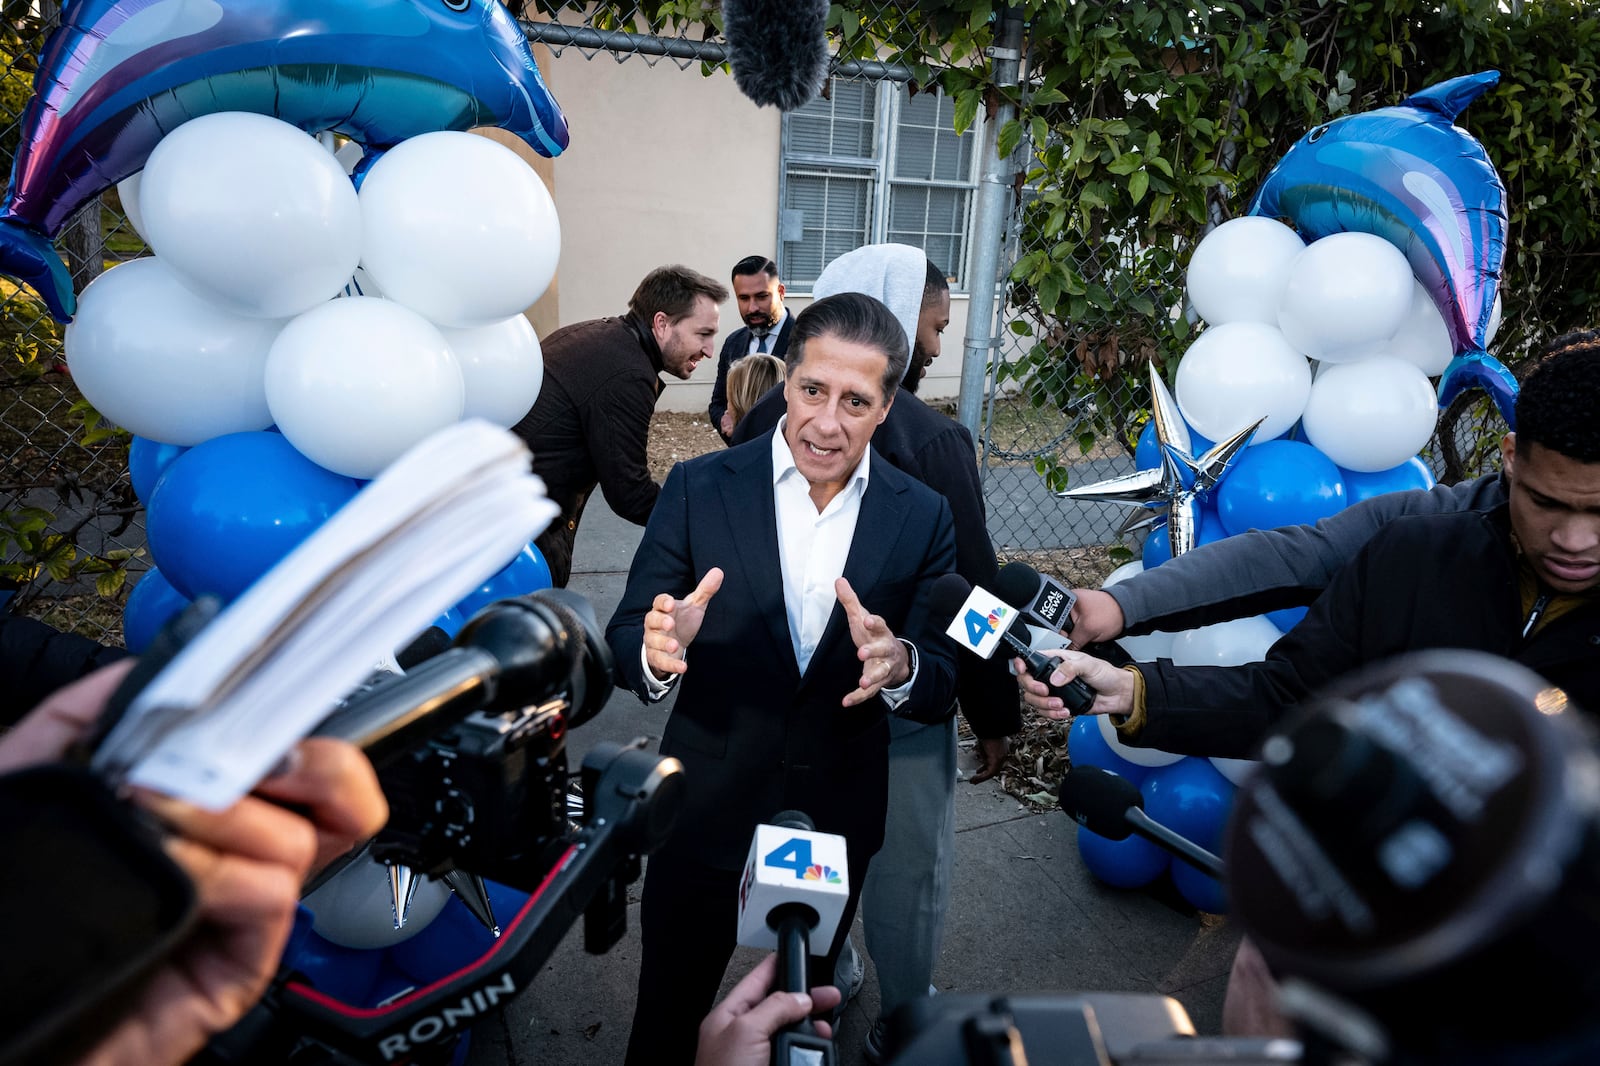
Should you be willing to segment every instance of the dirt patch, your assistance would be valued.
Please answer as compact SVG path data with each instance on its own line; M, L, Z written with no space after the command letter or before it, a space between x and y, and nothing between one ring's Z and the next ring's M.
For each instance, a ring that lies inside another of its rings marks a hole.
M657 412L652 419L648 443L648 460L651 476L659 482L663 480L674 464L711 451L722 449L724 444L704 414L680 412Z

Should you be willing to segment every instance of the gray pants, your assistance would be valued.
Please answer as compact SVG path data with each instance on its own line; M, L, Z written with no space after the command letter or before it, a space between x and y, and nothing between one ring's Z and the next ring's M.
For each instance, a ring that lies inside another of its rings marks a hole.
M938 725L925 725L892 718L888 781L889 793L884 844L870 865L860 901L867 949L875 965L880 991L880 1018L911 999L927 995L940 945L950 897L954 850L954 791L957 775L954 719Z

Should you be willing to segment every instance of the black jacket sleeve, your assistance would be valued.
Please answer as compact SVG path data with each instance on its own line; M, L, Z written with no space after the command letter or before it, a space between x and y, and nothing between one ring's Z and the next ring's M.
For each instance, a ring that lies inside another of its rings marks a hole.
M972 584L994 589L999 568L986 525L986 509L976 462L976 451L967 429L951 421L949 428L930 439L918 452L917 465L928 485L945 496L953 516L955 544L955 571ZM989 660L966 659L960 662L956 692L963 713L977 737L986 739L1003 738L1021 730L1020 694L1005 657L998 654Z
M648 519L660 489L650 476L648 465L648 435L655 407L657 380L653 374L642 372L636 376L621 377L598 395L585 416L584 432L589 453L595 465L599 483L608 504L617 515L630 522L641 525Z
M11 727L55 690L128 655L124 649L101 644L76 634L59 631L46 624L27 617L0 611L0 677L5 681L0 687L0 727Z

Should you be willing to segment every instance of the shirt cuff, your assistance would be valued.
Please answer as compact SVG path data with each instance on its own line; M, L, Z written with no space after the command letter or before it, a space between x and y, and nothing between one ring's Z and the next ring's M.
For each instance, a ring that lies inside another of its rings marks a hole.
M1120 740L1131 743L1137 742L1147 718L1146 703L1146 683L1142 673L1135 664L1123 667L1132 674L1134 679L1134 687L1131 697L1131 709L1126 715L1111 715Z
M906 702L916 678L919 662L918 652L914 644L903 638L898 638L907 651L909 662L909 674L907 680L894 688L885 688L880 690L879 694L884 700L890 711L895 711Z
M650 702L657 702L664 698L672 689L680 675L673 674L665 681L658 680L654 675L647 658L647 649L641 644L641 661L646 689L646 696Z

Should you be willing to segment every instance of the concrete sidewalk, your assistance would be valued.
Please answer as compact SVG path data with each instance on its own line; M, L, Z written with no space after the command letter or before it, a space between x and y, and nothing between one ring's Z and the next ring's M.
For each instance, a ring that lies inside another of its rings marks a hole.
M985 993L1121 991L1166 993L1181 1002L1201 1034L1219 1032L1222 996L1238 932L1220 917L1195 914L1174 895L1113 889L1096 882L1078 859L1075 824L1059 811L1032 814L992 782L957 787L957 849L953 898L935 983L941 992ZM569 932L539 980L504 1013L475 1032L468 1066L621 1063L629 1032L639 960L638 897L642 882L631 887L628 935L608 953L597 957L584 952L578 927ZM641 530L616 518L597 495L588 505L576 546L572 589L588 597L604 625L620 597ZM644 707L632 694L617 691L597 718L573 732L568 742L573 767L596 742L646 736L658 743L667 711L661 706ZM877 1014L877 995L870 962L864 992L848 1009L837 1040L842 1064L861 1063L861 1042ZM761 956L741 948L736 954L725 989ZM963 751L963 771L968 773L975 760Z

